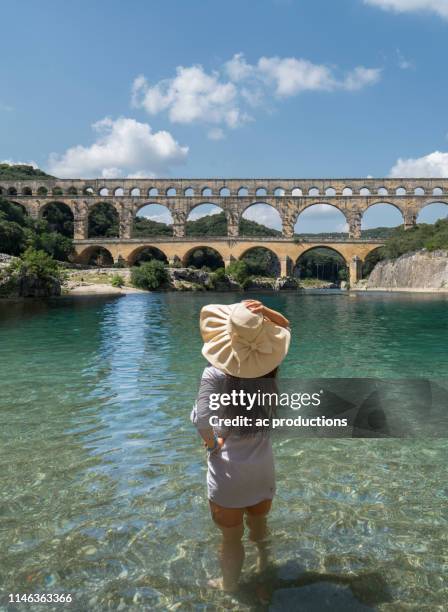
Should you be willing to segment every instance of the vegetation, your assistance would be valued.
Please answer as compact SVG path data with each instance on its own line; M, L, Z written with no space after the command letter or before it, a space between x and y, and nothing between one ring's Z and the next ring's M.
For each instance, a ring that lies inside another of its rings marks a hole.
M136 287L147 290L155 290L160 288L167 282L168 278L167 270L165 264L162 262L156 259L142 263L140 266L132 268L131 277L132 284Z
M30 165L23 164L13 165L5 163L0 163L0 179L3 180L12 180L10 181L33 179L46 179L55 178L41 170L33 167Z
M405 253L414 251L424 248L430 251L437 249L448 249L448 218L439 220L432 224L418 224L411 229L405 230L401 227L396 229L395 231L380 250L381 259L386 258L394 259Z
M342 256L335 252L327 248L317 248L308 251L300 257L297 263L298 271L301 279L315 279L332 282L337 282L341 280L347 280L348 276L347 266Z
M119 237L119 218L118 213L114 207L108 202L99 202L92 210L89 215L89 237Z
M133 228L133 232L132 234L134 238L144 237L159 236L172 236L173 232L172 226L159 222L154 221L148 218L136 216L134 220Z
M113 287L120 288L124 286L125 282L125 281L122 275L118 274L114 274L111 279L111 284Z
M244 260L235 260L237 261L232 261L229 265L227 269L227 275L233 279L240 284L242 284L249 278L250 274L247 264Z
M35 276L42 280L50 280L55 279L62 280L63 274L57 263L49 254L42 250L37 250L32 247L28 247L21 257L13 262L10 267L12 272L16 273L20 276Z
M211 271L215 271L219 268L222 268L224 263L219 253L213 249L208 247L202 247L194 250L189 256L187 262L187 266L202 269L207 269Z

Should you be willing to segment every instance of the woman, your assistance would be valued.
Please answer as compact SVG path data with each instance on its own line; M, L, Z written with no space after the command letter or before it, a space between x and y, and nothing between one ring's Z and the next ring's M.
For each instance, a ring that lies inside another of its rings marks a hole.
M208 495L212 518L222 532L222 541L220 561L223 579L209 583L230 592L236 590L244 559L244 548L241 540L244 532L243 518L245 514L250 540L256 543L258 550L258 569L263 570L267 560L265 542L267 531L267 517L275 491L275 475L270 433L270 422L275 413L276 375L278 366L286 356L290 341L289 322L284 316L255 300L246 300L240 303L229 305L207 305L200 312L200 330L204 342L202 353L208 362L202 376L197 400L191 418L203 440L208 452L208 470L207 475ZM226 423L217 419L232 419ZM265 394L266 401L259 400Z

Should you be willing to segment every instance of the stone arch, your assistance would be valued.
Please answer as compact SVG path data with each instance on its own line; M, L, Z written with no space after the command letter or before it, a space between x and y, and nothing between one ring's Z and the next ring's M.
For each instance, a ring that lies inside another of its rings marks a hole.
M123 187L119 187L121 186L117 187L116 187L113 193L115 197L120 197L124 196L124 191Z
M406 189L402 186L399 186L395 191L395 195L399 196L403 196L407 194L407 193Z
M440 219L444 219L448 218L448 201L427 201L424 205L420 207L417 217L417 222L431 224L435 222Z
M74 238L74 214L71 206L65 202L56 200L45 203L39 210L39 217L47 221L51 231L55 231L71 238Z
M201 195L205 197L209 197L213 195L212 190L210 187L206 186L201 190Z
M283 229L283 224L281 215L278 209L273 205L261 200L250 203L242 210L239 219L239 235L245 236L263 235L272 236L279 235ZM268 230L268 231L258 228L251 223L245 223L245 221L254 222Z
M293 276L303 279L312 279L339 284L340 281L349 281L349 265L343 253L334 247L323 244L321 245L314 245L304 250L293 263Z
M67 195L72 196L76 196L78 192L76 188L77 187L71 186L67 189Z
M83 188L83 195L89 196L93 196L94 194L94 189L92 186L88 185Z
M363 211L361 221L361 229L372 229L376 227L395 227L404 224L404 212L395 202L387 201L375 201L369 204ZM399 213L400 219L396 216L395 210ZM374 209L374 214L371 213ZM384 216L384 222L382 219Z
M130 196L133 197L140 197L141 193L140 188L137 187L133 187L130 191Z
M353 195L353 191L351 187L344 187L344 189L342 191L342 195L345 196L351 196Z
M285 196L285 190L284 188L279 186L274 189L274 196L277 197L281 197Z
M219 268L225 268L224 258L220 252L215 248L204 245L197 245L187 250L182 258L182 262L185 267L190 267L199 268L205 267L210 269L213 271Z
M224 208L218 204L211 202L204 201L193 205L189 210L186 220L186 236L202 236L206 235L219 236L226 236L228 232L228 220Z
M103 186L101 187L100 187L98 191L98 195L102 197L106 197L109 196L109 190L107 187Z
M332 187L330 186L325 189L325 196L330 197L336 196L336 190Z
M56 197L62 196L64 195L63 190L60 186L57 186L53 187L51 192L53 196L58 196Z
M310 187L308 191L308 196L311 196L315 197L320 195L319 189L317 187L313 186L314 187Z
M237 195L240 197L247 197L249 193L248 190L248 188L244 186L241 186L238 190Z
M136 266L140 265L145 262L154 259L168 263L168 258L162 250L156 246L149 244L145 244L147 245L142 245L133 250L127 257L127 262L129 266Z
M258 187L256 190L255 195L258 197L263 196L267 196L267 189L264 187Z
M221 197L229 197L230 195L230 189L227 187L222 187L219 191L220 198Z
M303 189L296 187L292 189L291 194L294 197L301 197L303 194L302 190Z
M434 187L432 191L432 195L435 196L443 195L443 189L441 187L437 186L438 187Z
M22 190L22 195L25 196L32 196L32 190L29 186L25 186Z
M341 209L336 202L332 201L328 202L324 201L307 203L298 214L295 220L294 227L294 232L304 234L308 233L312 234L321 233L343 233L348 231L348 221L345 210Z
M28 208L25 204L21 203L18 202L13 200L9 200L10 203L20 208L24 215L29 215L30 212Z
M371 195L371 192L369 188L364 186L364 187L361 188L359 192L359 195L363 196L367 196Z
M114 262L113 257L110 251L106 248L100 245L92 245L87 247L79 254L77 258L78 262L83 264L90 265L95 265L99 267L111 267Z
M148 189L148 196L151 197L159 196L159 192L157 188L156 187L152 187Z
M388 189L383 186L381 187L379 187L377 191L377 195L383 196L387 196L388 194Z
M175 187L171 186L166 189L166 196L168 197L172 197L176 196L177 192Z
M381 245L371 249L367 254L362 262L361 269L361 278L367 278L377 263L382 259L381 252L383 246Z
M425 190L423 187L419 186L417 186L414 190L414 195L418 196L422 196L425 195Z
M193 197L195 195L194 190L192 187L187 187L184 191L184 196L189 197Z
M46 197L48 193L48 189L44 186L39 186L37 190L37 195L42 197Z
M11 186L7 188L7 195L10 196L17 196L18 194L17 189L15 187Z
M112 202L107 202L101 201L95 203L89 207L88 214L88 238L107 237L119 237L119 230L120 224L119 217L119 213Z
M132 234L133 238L145 238L153 236L173 236L173 218L169 207L159 202L146 202L140 204L136 207L133 222Z
M263 245L257 245L244 250L239 256L239 260L245 262L248 268L249 274L256 276L261 276L276 277L280 276L281 271L280 256L272 249Z

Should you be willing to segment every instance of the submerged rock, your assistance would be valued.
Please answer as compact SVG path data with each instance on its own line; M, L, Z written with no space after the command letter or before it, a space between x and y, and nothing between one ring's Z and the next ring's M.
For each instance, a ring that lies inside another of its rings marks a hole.
M432 289L437 290L444 289L448 290L448 252L440 250L430 252L426 250L405 254L395 260L385 260L378 262L369 277L365 285L367 289L381 288L390 289L398 288L405 289Z
M292 290L300 288L299 280L294 277L280 277L275 280L274 289L277 290Z
M53 277L43 279L35 275L28 275L20 276L18 279L18 293L20 297L42 297L61 296L61 284L59 280Z

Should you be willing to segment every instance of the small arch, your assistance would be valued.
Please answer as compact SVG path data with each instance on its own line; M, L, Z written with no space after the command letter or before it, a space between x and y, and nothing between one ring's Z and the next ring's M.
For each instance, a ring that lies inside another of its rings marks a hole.
M124 196L124 191L123 187L117 187L114 191L114 196L120 197Z
M159 194L159 192L157 188L155 187L151 187L153 188L149 188L148 192L148 196L152 197L160 195Z
M226 236L228 232L228 228L227 219L224 211L221 207L211 203L202 203L191 209L186 220L186 236Z
M99 193L100 196L104 197L109 195L109 189L107 187L103 187L101 188L100 188L98 193Z
M420 187L416 187L414 190L414 195L418 196L422 196L425 195L425 192L424 188Z
M184 195L188 197L193 197L194 195L194 189L191 187L185 188Z
M63 189L59 186L57 186L52 189L52 195L55 196L63 196Z
M266 247L261 246L257 247L252 247L243 252L238 260L245 261L249 274L254 276L275 277L281 276L280 275L281 268L279 259L275 252Z
M368 207L363 213L361 221L361 226L362 230L371 230L377 228L384 228L396 227L402 225L404 221L402 212L397 205L389 202L376 202Z
M417 222L420 223L433 224L439 220L448 218L448 202L431 202L424 205L420 210L417 217Z
M26 187L23 188L22 193L23 196L32 196L32 190L31 188L26 186Z
M201 195L204 196L208 197L212 196L212 192L211 188L207 187L204 187L201 192Z
M266 188L262 187L260 187L256 189L256 196L265 196L267 195L267 191Z
M93 187L89 186L85 186L83 190L83 194L89 196L90 196L94 195L94 191Z
M297 187L293 189L292 190L291 195L294 197L301 197L302 195L302 189L301 189Z
M37 190L37 195L43 197L47 196L48 192L48 190L46 187L42 186L39 186Z
M360 190L359 194L362 196L367 196L371 195L370 189L369 189L366 187L362 187Z
M342 195L345 196L352 196L353 194L353 192L351 188L349 187L345 187L342 192Z
M224 261L222 256L216 249L206 246L195 246L186 253L183 258L183 263L185 267L192 267L198 269L206 268L212 271L225 267Z
M135 249L128 257L128 264L131 266L139 266L143 263L153 260L161 261L168 264L168 260L166 254L158 248L154 246L149 245L145 245Z
M396 189L395 194L398 196L403 196L407 193L405 188L401 186Z
M281 187L277 187L274 191L274 196L278 197L282 197L285 196L285 189Z
M377 191L377 194L381 196L387 196L388 194L388 189L384 187L380 187Z
M247 206L240 217L239 226L239 234L242 236L280 236L282 231L282 220L279 212L273 206L263 202L255 202Z
M434 187L432 191L432 195L436 196L443 195L443 191L441 187Z
M173 236L173 219L170 211L167 206L156 203L148 203L139 208L134 218L133 223L132 238L143 238L157 236Z
M130 193L131 197L139 197L140 195L140 189L137 187L133 187L135 188L132 188Z
M119 216L117 211L113 205L109 202L99 202L89 209L88 220L88 238L105 237L119 237Z
M166 196L171 197L177 196L176 195L176 189L173 187L171 187L166 190Z
M17 189L14 187L9 187L7 191L8 196L17 196Z
M311 196L319 196L319 189L315 187L311 187L308 192L308 195Z
M349 278L349 269L346 261L343 255L337 250L331 247L324 246L310 247L298 257L293 268L293 275L301 280L304 286L311 284L315 285L316 282L331 283L339 285L341 281L347 281Z
M102 246L95 246L97 245L88 247L82 252L78 258L81 262L90 265L100 267L112 267L114 262L113 257L110 251L106 248Z
M237 195L241 197L243 197L248 196L248 189L245 187L241 187L238 191Z
M346 218L344 214L335 204L318 203L309 205L299 213L294 228L294 232L305 236L308 234L329 234L325 237L329 238L333 235L339 239L343 233L348 233L348 226Z
M70 186L67 190L67 195L74 196L78 194L76 187L72 186Z
M46 220L51 231L57 232L65 236L72 238L74 234L74 217L71 208L63 202L54 201L47 204L40 210L40 214L43 219Z
M325 195L331 197L336 196L336 190L332 187L330 187L325 190Z
M230 189L226 187L222 187L219 192L220 197L226 197L230 196Z

